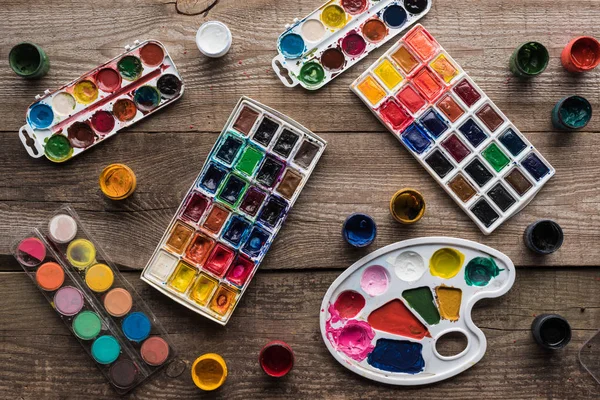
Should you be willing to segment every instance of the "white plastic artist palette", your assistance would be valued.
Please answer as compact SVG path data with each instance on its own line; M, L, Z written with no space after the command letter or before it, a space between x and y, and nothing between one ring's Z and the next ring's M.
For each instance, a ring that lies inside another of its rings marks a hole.
M28 107L26 114L26 124L20 128L19 137L30 156L37 158L44 156L54 162L63 162L79 154L119 132L120 130L137 122L181 97L184 90L183 82L173 61L162 43L152 40L148 40L141 43L135 42L134 46L125 46L127 51L52 92L48 91L42 96L36 96L36 101Z
M515 282L515 267L507 256L489 247L467 240L444 237L426 237L395 243L376 251L354 263L333 282L323 300L320 315L320 328L326 346L339 363L354 372L369 379L395 385L421 385L440 381L456 375L473 366L483 357L486 349L486 335L472 322L471 313L474 304L482 298L494 298L505 294ZM467 345L458 355L446 356L438 353L437 340L450 333L467 337Z
M142 279L179 303L200 314L223 325L227 323L265 255L326 147L326 142L304 127L286 116L247 97L242 97L224 127L195 182L186 195L149 262L142 273Z
M331 0L301 20L297 21L278 37L278 54L272 61L273 68L284 85L291 87L299 84L308 90L315 90L320 88L369 54L373 50L382 45L425 15L431 8L431 0Z
M360 97L378 119L386 126L486 235L491 233L505 221L525 207L556 172L546 160L425 29L419 23L405 35L366 71L352 83L351 90Z

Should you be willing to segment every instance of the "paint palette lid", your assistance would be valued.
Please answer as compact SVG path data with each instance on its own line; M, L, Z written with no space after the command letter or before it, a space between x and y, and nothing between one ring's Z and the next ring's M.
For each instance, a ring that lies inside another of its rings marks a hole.
M454 376L476 364L484 355L486 348L486 336L472 321L471 312L473 305L481 299L499 297L511 288L515 280L515 266L508 257L495 249L467 240L445 237L426 237L403 241L384 247L359 260L342 273L332 284L324 297L320 314L320 326L323 339L329 351L340 364L360 375L372 380L395 385L421 385L440 381ZM448 336L464 336L467 345L457 354L448 354L437 344Z

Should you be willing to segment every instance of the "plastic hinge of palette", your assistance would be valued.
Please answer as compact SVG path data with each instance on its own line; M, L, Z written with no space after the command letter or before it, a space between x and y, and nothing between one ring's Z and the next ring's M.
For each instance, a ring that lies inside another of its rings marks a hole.
M416 22L429 12L433 0L360 0L356 1L334 0L326 3L301 20L295 19L291 26L286 25L286 31L279 36L277 49L279 54L272 59L272 68L285 86L292 87L299 85L309 90L319 89L366 56L373 50L379 47ZM294 55L282 49L282 40L291 33L298 44L304 49ZM322 56L326 50L336 50L339 65L335 66L323 61ZM340 26L327 25L326 10L335 12L341 19ZM308 75L312 75L315 80L311 82L301 78L302 67L312 69ZM367 22L371 24L364 30ZM305 25L306 21L314 26ZM345 37L351 37L345 42Z
M141 275L141 279L170 298L193 311L222 325L227 324L289 213L327 146L325 141L300 124L275 110L247 97L242 97L232 112L192 186L188 191Z
M368 379L393 385L421 385L435 383L454 376L472 367L483 358L487 345L485 334L472 320L472 308L482 298L496 298L508 293L516 280L516 269L509 257L493 248L467 240L448 237L424 237L391 244L360 259L338 276L326 292L320 310L320 327L322 338L328 350L339 363L353 372ZM464 348L451 355L438 348L439 341L448 334L465 336L466 344Z
M476 224L486 236L524 208L556 172L552 166L462 69L458 63L447 53L422 25L417 24L352 83L350 88Z
M19 129L19 137L30 157L39 158L45 155L52 162L64 162L114 135L124 128L132 125L175 101L182 96L185 88L182 78L165 46L157 40L146 40L142 42L136 40L133 45L126 45L123 53L54 91L46 90L43 95L36 95L36 101L29 106L26 112L26 124ZM119 69L118 62L126 56L134 56L133 63L123 66L123 70ZM38 105L42 105L35 121L32 120L31 110ZM76 130L69 134L69 128L77 123L84 123ZM49 140L54 140L51 144L52 149L49 153L46 147ZM101 111L103 119L92 117ZM162 85L158 84L159 79L167 76ZM142 93L139 89L149 87ZM120 101L119 105L115 108L115 103ZM103 73L102 80L99 73Z

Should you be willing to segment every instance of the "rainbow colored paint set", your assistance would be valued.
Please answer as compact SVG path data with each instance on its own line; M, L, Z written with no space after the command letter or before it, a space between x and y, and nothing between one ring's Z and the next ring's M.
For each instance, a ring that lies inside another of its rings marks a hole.
M406 34L351 85L351 89L369 108L373 113L397 138L487 236L505 221L525 207L555 173L554 169L428 32L419 24Z
M53 92L48 92L28 107L26 114L26 124L19 130L19 137L30 156L37 158L44 156L54 162L64 162L112 136L122 129L133 124L173 102L182 96L184 89L182 78L163 44L157 41L149 40L126 47L127 51Z
M242 97L233 111L207 159L200 174L186 195L148 264L142 273L142 279L176 301L196 312L223 325L227 323L270 246L325 149L326 142L301 125L282 114L249 98Z
M25 272L37 286L66 325L118 393L124 394L143 382L170 362L176 355L166 332L149 308L108 257L83 227L75 211L69 207L63 207L56 211L47 224L36 229L13 246L13 254Z
M308 90L315 90L320 88L369 54L369 52L379 47L425 15L431 8L431 0L331 0L301 20L295 23L278 37L278 55L272 61L273 68L284 85L291 87L299 84Z
M486 335L472 322L471 311L475 303L481 299L498 297L509 291L515 280L515 266L507 256L494 249L471 241L446 237L428 237L408 240L384 247L359 260L347 269L332 283L323 300L320 315L320 326L322 337L329 351L341 365L368 379L395 385L421 385L440 381L456 375L473 366L483 357L486 349ZM468 343L460 353L450 356L442 355L437 347L439 340L447 334L463 335Z

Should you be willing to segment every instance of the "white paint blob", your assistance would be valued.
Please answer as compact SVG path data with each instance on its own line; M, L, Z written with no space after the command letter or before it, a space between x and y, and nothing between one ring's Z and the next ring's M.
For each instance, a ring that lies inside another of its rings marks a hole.
M70 114L74 111L76 104L75 98L69 93L65 92L60 92L53 97L52 102L52 107L55 113L61 116L66 116Z
M314 19L307 19L302 25L301 29L301 33L304 39L310 42L316 42L321 40L325 34L325 28L323 24L320 20Z
M71 216L64 214L60 214L53 217L50 221L48 226L49 234L52 240L58 243L67 243L73 240L77 233L77 225L75 221Z
M396 256L389 257L386 261L394 267L394 271L399 279L409 282L414 282L421 278L426 270L424 259L420 254L412 251L405 251Z
M196 43L200 51L208 57L218 58L226 54L231 46L232 42L232 36L228 27L223 23L216 21L208 21L201 25L196 34Z
M383 294L387 291L389 284L389 277L386 270L383 266L377 265L372 265L364 271L360 281L360 285L363 291L371 296L378 296Z

